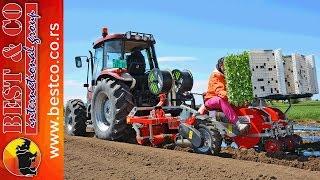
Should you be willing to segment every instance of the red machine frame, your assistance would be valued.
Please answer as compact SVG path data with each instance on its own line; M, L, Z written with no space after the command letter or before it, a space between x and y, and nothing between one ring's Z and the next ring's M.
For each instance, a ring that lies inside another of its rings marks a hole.
M238 116L247 116L251 119L248 121L251 127L248 133L243 136L239 136L225 132L230 130L228 123L224 123L217 121L211 121L214 126L218 129L220 133L224 138L231 139L241 148L252 148L256 146L261 142L263 143L263 147L267 152L272 153L284 150L291 151L301 143L301 138L292 134L289 123L286 119L285 114L276 108L268 107L244 107L236 109ZM162 93L159 97L160 100L156 107L135 107L127 117L127 123L133 126L137 133L136 139L139 145L144 145L159 146L168 143L174 143L177 137L179 126L182 120L180 117L173 117L169 114L166 114L162 107L166 102L166 95ZM183 120L183 123L190 125L195 125L197 122L196 116L192 115ZM135 116L137 111L150 111L150 114L146 116ZM195 114L197 110L190 110ZM223 124L228 126L221 125Z

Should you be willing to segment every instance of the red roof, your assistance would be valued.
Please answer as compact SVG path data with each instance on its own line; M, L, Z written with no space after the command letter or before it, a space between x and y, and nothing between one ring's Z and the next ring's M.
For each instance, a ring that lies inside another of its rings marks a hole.
M98 40L93 43L93 44L94 49L97 45L107 40L116 39L120 39L124 37L126 35L122 34L110 34L106 36L106 37L98 39Z

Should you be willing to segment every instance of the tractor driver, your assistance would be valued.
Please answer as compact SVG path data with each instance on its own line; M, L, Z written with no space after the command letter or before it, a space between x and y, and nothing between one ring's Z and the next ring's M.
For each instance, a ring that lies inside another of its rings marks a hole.
M146 66L145 59L143 55L139 49L140 48L134 48L130 55L128 56L127 61L128 72L133 75L143 75L145 72Z
M238 117L232 106L229 104L227 95L225 78L224 75L224 58L220 58L217 63L216 68L211 75L209 81L208 85L208 89L204 97L205 104L203 105L199 108L199 112L200 114L204 114L205 110L208 109L218 109L222 110L225 115L228 119L230 123L234 124L240 134L244 134L249 129L249 125L248 124L244 124L240 122Z

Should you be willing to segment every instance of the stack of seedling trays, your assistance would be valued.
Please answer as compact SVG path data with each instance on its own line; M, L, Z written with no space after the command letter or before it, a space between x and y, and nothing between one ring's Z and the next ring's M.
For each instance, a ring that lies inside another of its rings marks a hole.
M285 95L287 94L284 75L284 69L282 55L281 50L254 50L249 52L249 57L250 69L252 73L252 77L251 78L253 87L254 97L258 98L271 96L278 95Z
M251 102L254 98L277 99L284 99L295 98L310 97L314 94L319 93L317 78L316 73L315 60L313 55L306 56L298 54L293 54L289 56L283 56L281 50L277 49L278 50L254 50L238 54L231 54L225 57L225 77L227 85L229 102L230 102L234 105L239 106L243 105L247 102Z
M316 74L315 64L315 60L313 55L306 56L294 53L294 54L286 56L283 56L285 71L285 81L288 95L289 94L316 94L319 92Z

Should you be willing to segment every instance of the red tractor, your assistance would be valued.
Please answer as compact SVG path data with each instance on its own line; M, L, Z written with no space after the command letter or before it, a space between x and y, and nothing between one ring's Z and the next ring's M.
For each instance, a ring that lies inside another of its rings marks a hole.
M102 30L102 37L93 44L94 53L89 52L90 56L79 56L75 58L77 68L82 67L82 60L85 59L87 63L87 83L83 86L87 88L87 104L78 99L68 101L65 111L65 116L66 132L71 135L83 136L86 132L86 125L92 123L96 137L103 139L114 140L126 140L132 136L132 126L126 120L129 113L135 107L153 107L157 105L160 99L158 94L165 93L170 94L169 101L168 100L166 105L181 104L187 102L194 107L195 101L192 95L184 92L191 90L193 83L191 74L186 73L189 80L184 81L184 86L179 86L179 93L173 95L169 93L174 82L170 71L160 71L154 47L155 40L152 34L133 32L128 32L124 34L108 34L107 27ZM177 108L173 108L167 111L176 117L182 111ZM149 115L150 111L146 110L136 113L140 116ZM153 77L152 81L147 80L149 76Z
M90 57L81 56L75 57L76 67L82 67L82 61L84 57L87 63L87 81L84 85L87 89L87 104L78 99L69 100L65 109L65 122L66 132L70 135L82 136L86 134L87 125L92 123L96 137L101 139L125 141L134 137L138 144L144 145L159 146L169 143L174 143L178 145L187 145L193 148L195 152L206 154L216 154L220 152L222 141L235 142L238 146L246 148L261 147L268 152L274 153L278 151L287 150L291 151L301 143L301 138L292 134L292 128L281 111L275 108L259 106L238 108L237 113L245 122L250 124L249 133L243 136L238 136L231 124L227 123L225 118L221 112L213 110L207 115L200 115L196 110L194 94L190 92L193 86L193 75L188 71L173 70L173 71L160 70L155 51L155 40L152 34L134 32L130 31L124 34L109 34L105 27L102 32L102 38L93 44L94 53L90 52Z

